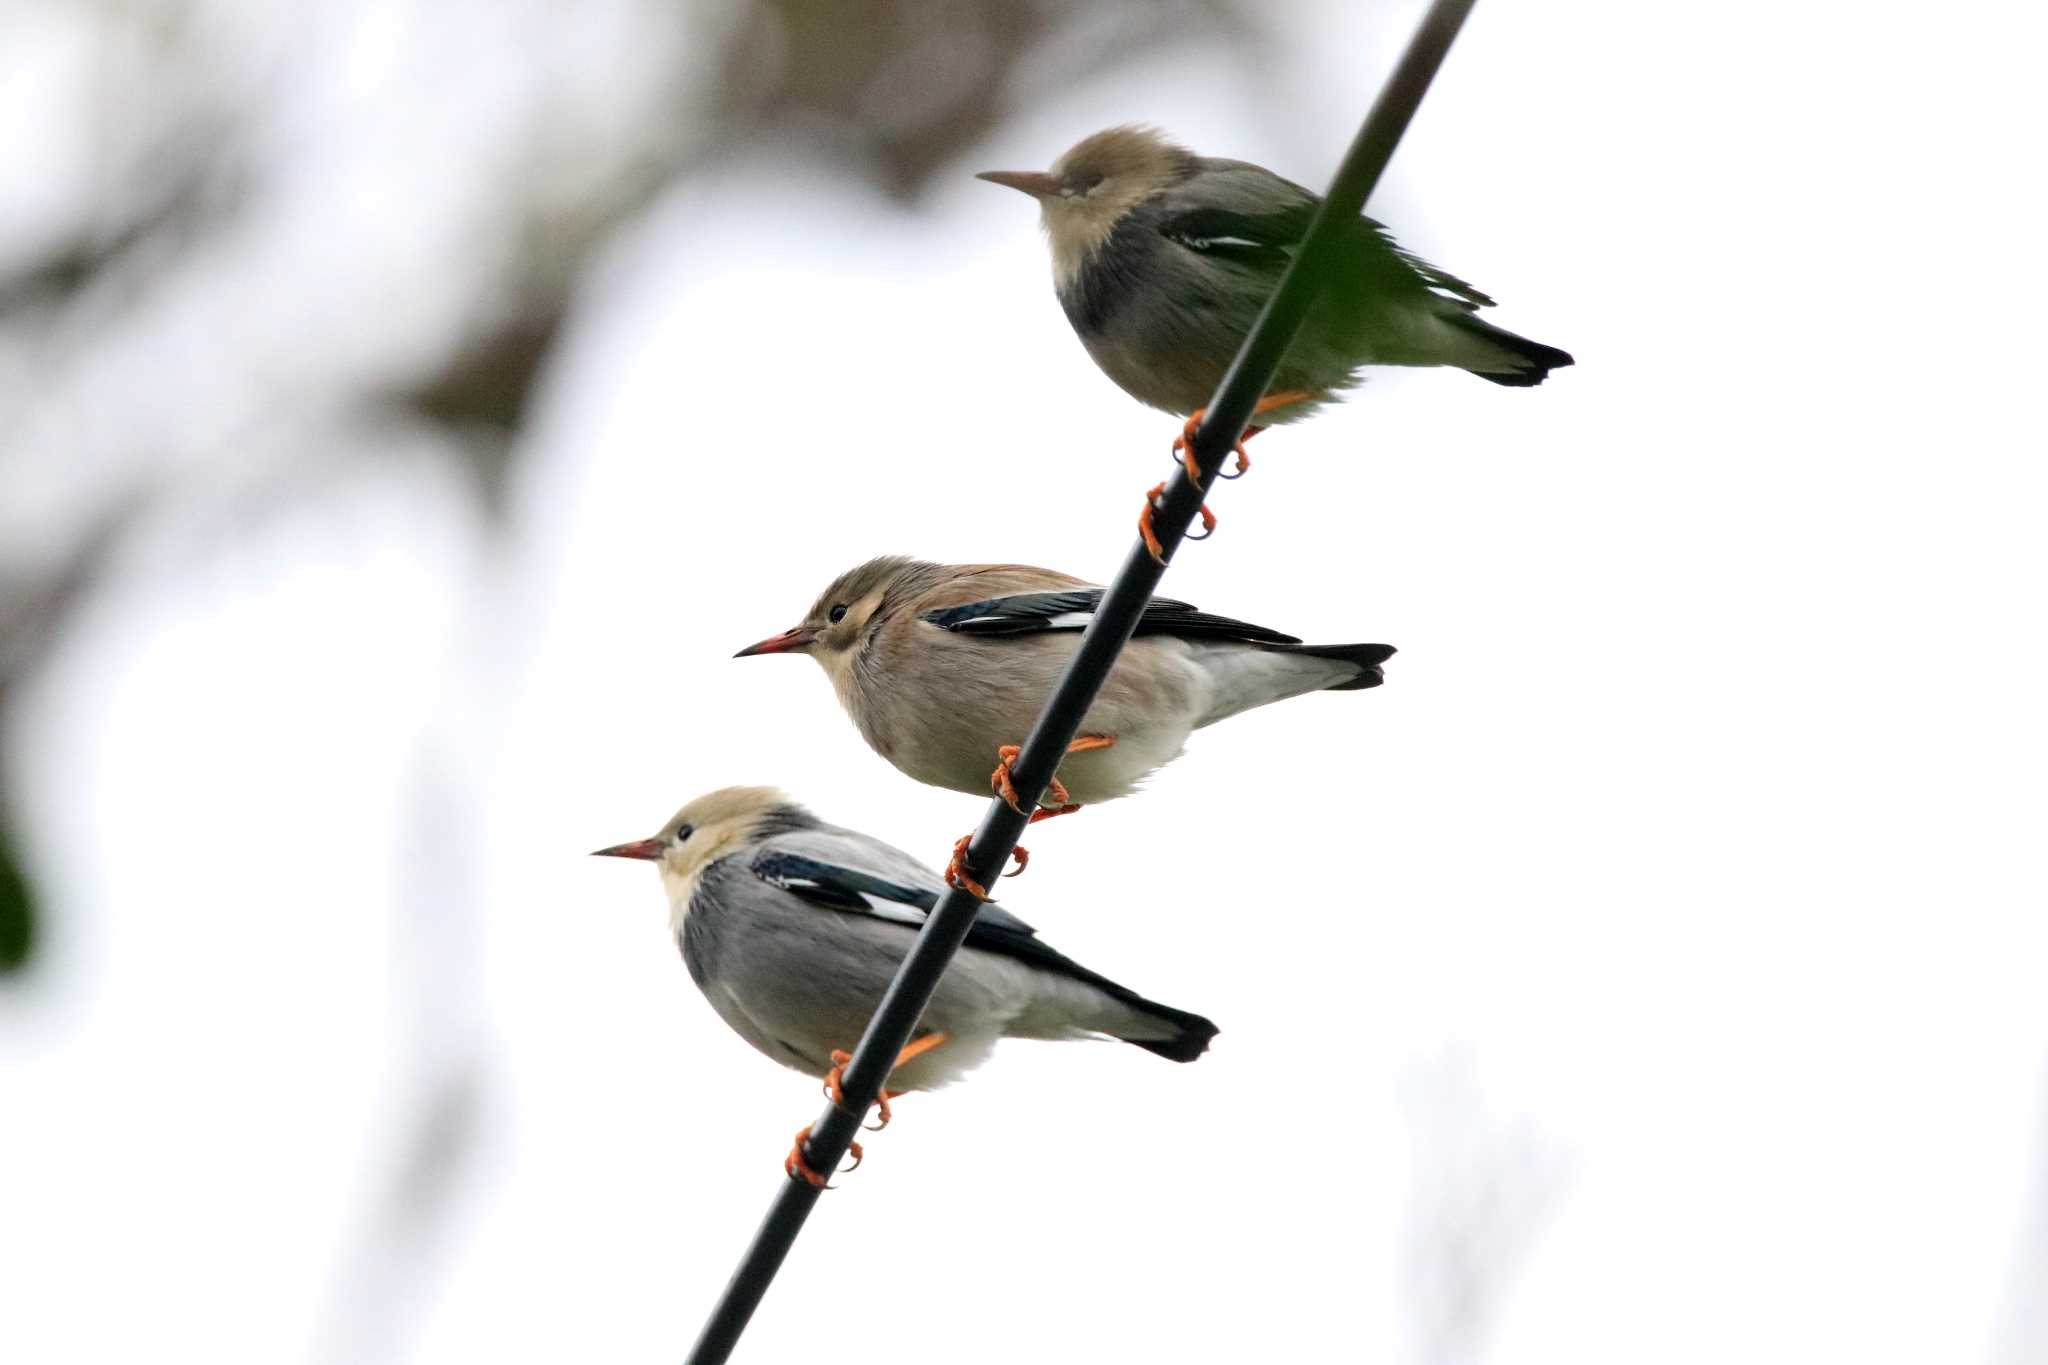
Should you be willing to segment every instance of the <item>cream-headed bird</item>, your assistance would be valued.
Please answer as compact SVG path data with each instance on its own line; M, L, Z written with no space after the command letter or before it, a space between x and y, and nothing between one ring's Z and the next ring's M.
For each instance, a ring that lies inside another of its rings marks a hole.
M910 855L867 835L826 823L774 787L729 787L688 803L648 838L597 850L599 855L655 862L669 902L670 925L690 975L719 1016L757 1051L786 1066L822 1078L837 1102L841 1070L931 909L946 890L940 878ZM1023 921L993 905L983 906L888 1078L879 1113L886 1124L891 1097L946 1085L983 1062L1001 1038L1058 1040L1106 1035L1180 1063L1199 1058L1218 1030L1209 1020L1146 999L1053 950ZM793 1178L825 1183L801 1158L809 1127L799 1132L784 1167Z

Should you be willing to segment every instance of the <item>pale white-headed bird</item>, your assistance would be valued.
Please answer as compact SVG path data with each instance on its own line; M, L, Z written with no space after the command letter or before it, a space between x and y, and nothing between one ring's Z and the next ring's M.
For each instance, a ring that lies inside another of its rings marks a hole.
M926 917L946 890L940 878L910 855L869 836L826 823L773 787L729 787L684 806L651 837L598 850L598 855L654 861L669 899L670 923L688 972L719 1016L756 1050L781 1064L825 1080L828 1094L843 1104L839 1081L844 1065ZM879 1118L886 1125L892 1097L949 1084L985 1060L999 1039L1116 1038L1177 1062L1194 1061L1218 1031L1206 1018L1153 1002L1067 958L1038 939L1032 927L994 905L983 906L888 1078ZM793 1178L825 1183L801 1158L808 1127L800 1131L784 1166Z
M944 565L895 556L874 559L842 575L823 592L797 626L739 651L739 656L807 652L823 667L856 727L874 750L908 776L932 785L977 794L995 789L1017 804L1008 771L1017 749L1075 650L1104 590L1063 573L1016 564ZM1279 631L1201 612L1187 603L1153 598L1033 815L1035 821L1130 793L1143 778L1178 756L1192 731L1262 705L1314 691L1364 689L1384 681L1380 665L1396 651L1384 644L1307 645ZM981 895L987 892L959 871L962 839L947 875Z
M1066 151L1047 172L985 171L978 176L1036 198L1050 243L1056 296L1090 356L1117 385L1140 402L1189 418L1176 446L1197 476L1188 446L1202 411L1308 230L1321 196L1255 164L1193 154L1146 125L1127 125L1092 134ZM1573 359L1568 353L1506 331L1476 316L1494 301L1478 289L1395 245L1384 225L1362 215L1347 226L1341 253L1258 409L1262 425L1295 422L1359 381L1362 366L1449 366L1507 386L1533 386Z

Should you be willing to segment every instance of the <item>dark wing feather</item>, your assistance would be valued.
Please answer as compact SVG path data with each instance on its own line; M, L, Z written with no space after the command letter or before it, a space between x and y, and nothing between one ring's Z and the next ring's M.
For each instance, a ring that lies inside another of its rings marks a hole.
M1284 267L1307 231L1315 206L1312 201L1288 206L1272 213L1250 214L1212 206L1195 207L1161 218L1158 231L1179 245L1204 254L1266 266Z
M820 909L866 915L914 927L920 927L938 901L938 892L928 887L913 886L858 869L771 847L756 855L748 867L756 877ZM997 906L985 904L967 942L985 929L1031 938L1036 934L1032 927Z
M921 619L941 628L965 635L1004 636L1084 630L1104 596L1105 589L1090 588L1056 592L1017 594L926 612ZM1156 597L1148 603L1135 630L1136 636L1165 635L1186 639L1208 639L1264 644L1299 644L1297 637L1252 624L1201 612L1189 603Z
M1251 213L1210 206L1195 207L1171 213L1160 220L1159 231L1174 242L1202 254L1270 267L1284 267L1307 233L1320 200L1311 197L1264 213ZM1398 246L1382 223L1362 215L1357 219L1356 246L1370 258L1377 257L1391 269L1395 263L1427 288L1453 297L1469 310L1493 305L1495 300L1465 281Z
M939 899L933 890L905 885L864 871L772 848L755 856L748 868L759 879L822 910L865 915L912 929L919 927ZM994 904L983 904L965 940L966 946L1006 957L1101 988L1120 999L1139 1000L1132 992L1070 960L1038 939L1034 928Z
M937 904L937 894L928 889L909 886L862 871L771 848L758 855L750 865L754 875L820 907L857 913L875 913L868 896L927 913Z

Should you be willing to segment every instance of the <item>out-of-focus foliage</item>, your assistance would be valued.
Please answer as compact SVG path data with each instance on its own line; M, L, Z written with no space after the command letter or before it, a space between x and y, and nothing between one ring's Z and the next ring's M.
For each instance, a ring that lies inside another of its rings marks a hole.
M28 960L35 943L36 931L35 909L30 897L29 888L10 847L5 842L5 831L0 829L0 975L19 970Z
M1161 0L1104 7L1080 0L737 0L684 7L630 0L509 12L488 3L396 12L367 0L281 8L222 0L28 10L7 23L25 57L73 78L43 115L72 162L40 178L72 187L0 242L0 480L39 510L0 524L0 722L12 683L31 675L133 527L157 508L251 481L266 500L318 495L321 472L394 411L470 479L485 526L493 523L529 404L590 261L652 202L704 166L764 155L807 157L905 199L1006 116L1105 67L1167 43L1250 39L1258 8L1231 0ZM146 353L198 313L214 345L176 359L193 374L153 374L173 396L168 423L151 427L121 356ZM352 176L382 222L337 223L332 262L276 245L297 216L342 216L363 205L334 186ZM368 295L393 299L389 318L337 318L323 278L343 266ZM21 872L9 864L11 942L24 956L33 946ZM423 182L381 172L403 158L427 167ZM289 338L285 354L251 341L264 336ZM390 240L412 249L374 256Z

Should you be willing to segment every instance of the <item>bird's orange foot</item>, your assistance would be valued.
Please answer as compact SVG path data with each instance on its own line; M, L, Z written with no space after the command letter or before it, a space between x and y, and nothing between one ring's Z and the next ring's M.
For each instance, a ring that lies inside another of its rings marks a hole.
M1138 523L1141 536L1149 553L1155 561L1163 565L1165 561L1162 546L1153 529L1154 500L1164 493L1166 486L1163 482L1148 490ZM1198 509L1204 525L1204 533L1199 536L1189 535L1184 538L1194 542L1205 539L1215 530L1217 522L1215 515L1204 504Z
M989 900L986 887L972 878L965 870L964 862L972 835L962 835L955 845L951 858L944 872L944 879L949 886L965 889L979 901Z
M1192 480L1199 483L1201 473L1192 448L1197 430L1207 410L1198 408L1186 421L1181 434L1171 447ZM1292 389L1270 394L1260 400L1253 409L1253 416L1314 399L1316 395L1307 390ZM1234 446L1236 465L1234 472L1219 476L1230 479L1241 477L1249 470L1251 464L1244 444L1264 429L1262 425L1254 423L1247 426Z
M912 1040L902 1049L892 1067L892 1071L919 1056L938 1047L948 1039L949 1035L942 1031L936 1031ZM890 1102L908 1092L901 1090L891 1090L884 1088L877 1097L877 1122L869 1127L869 1131L879 1131L887 1127L893 1117Z
M1260 400L1253 409L1253 415L1257 416L1284 407L1314 399L1317 395L1311 391L1298 389L1291 389L1271 393ZM1251 427L1252 432L1263 428Z
M1190 480L1199 483L1201 478L1200 468L1194 453L1194 441L1197 430L1207 410L1198 408L1185 422L1181 435L1174 440L1172 450L1184 467ZM1222 476L1228 478L1240 477L1251 467L1243 442L1260 429L1252 426L1235 444L1234 452L1237 462L1235 473Z
M806 1124L795 1136L791 1150L785 1159L785 1172L792 1180L800 1180L820 1190L830 1188L829 1177L813 1170L804 1159L803 1149L811 1134L814 1125ZM854 1160L847 1170L857 1169L865 1157L860 1142L850 1142L849 1150Z
M948 885L964 889L981 901L990 900L986 887L972 878L965 869L965 857L972 838L971 834L962 836L955 844L952 855L944 871L944 879ZM1014 848L1012 856L1019 862L1019 873L1028 861L1028 851Z
M999 762L992 774L992 789L1000 794L1013 810L1022 811L1020 799L1012 781L1012 767L1022 751L1019 745L1001 745L998 749ZM1066 814L1081 808L1071 801L1069 792L1055 775L1049 779L1043 796L1050 799L1058 809L1039 808L1031 815L1030 824L1059 813ZM1116 743L1114 736L1100 735L1081 735L1071 742L1065 752L1070 755L1094 751L1111 747Z
M832 1065L823 1079L823 1091L832 1101L835 1107L846 1109L842 1083L844 1069L852 1060L850 1052L835 1049L829 1054Z
M1019 745L1003 745L998 748L999 763L992 773L992 790L1000 794L1013 810L1022 811L1020 800L1012 781L1011 769L1021 752ZM1071 800L1065 788L1056 777L1049 778L1045 794L1059 805L1066 805ZM1070 746L1069 752L1076 751Z

